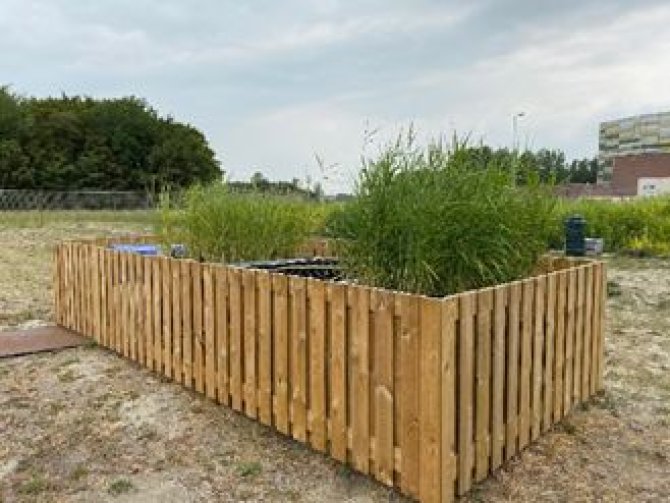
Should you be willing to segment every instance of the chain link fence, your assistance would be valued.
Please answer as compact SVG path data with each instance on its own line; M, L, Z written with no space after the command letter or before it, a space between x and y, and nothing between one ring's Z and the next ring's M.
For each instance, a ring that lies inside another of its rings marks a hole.
M134 210L149 209L155 207L155 198L147 192L123 191L52 191L30 190L0 189L0 211L45 210Z

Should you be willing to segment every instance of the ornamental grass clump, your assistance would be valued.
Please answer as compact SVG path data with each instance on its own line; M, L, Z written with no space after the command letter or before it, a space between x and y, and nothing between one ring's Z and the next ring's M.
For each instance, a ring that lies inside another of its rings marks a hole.
M165 243L184 243L191 257L204 260L229 263L292 257L318 226L322 216L316 205L299 199L258 193L237 193L230 190L226 185L214 184L207 186L195 186L187 190L177 205L166 195L162 196L159 231Z
M547 250L554 202L549 190L529 177L523 187L515 187L511 181L515 171L509 167L489 166L470 154L467 146L456 141L449 145L443 142L435 142L424 148L416 147L412 135L402 137L382 150L376 158L365 160L356 188L356 198L331 220L330 231L339 238L339 254L347 275L365 284L434 296L442 296L466 290L494 285L526 276L532 273L539 257Z

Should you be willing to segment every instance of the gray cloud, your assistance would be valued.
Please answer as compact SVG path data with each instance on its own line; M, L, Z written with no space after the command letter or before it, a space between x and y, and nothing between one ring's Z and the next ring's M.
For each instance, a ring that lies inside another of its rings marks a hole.
M456 129L496 144L509 143L511 113L522 108L529 113L521 132L531 146L561 148L575 156L595 154L597 122L603 118L667 107L670 100L664 90L670 74L669 8L664 1L494 1L368 0L354 3L337 0L236 1L118 0L83 2L76 0L4 0L0 5L0 81L28 94L82 93L101 96L132 94L144 96L161 110L201 127L210 138L225 166L237 177L248 177L257 167L276 178L319 174L314 161L314 152L342 165L340 179L329 179L330 189L340 189L353 177L366 128L380 128L379 141L412 122L429 135Z

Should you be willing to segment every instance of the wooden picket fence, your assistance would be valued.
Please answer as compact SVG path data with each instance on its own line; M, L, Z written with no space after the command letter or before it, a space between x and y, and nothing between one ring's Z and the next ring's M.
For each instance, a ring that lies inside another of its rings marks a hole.
M221 265L116 252L105 247L107 240L61 243L55 251L55 300L57 323L94 338L97 343L210 398L263 423L423 502L448 502L489 475L602 387L603 363L603 324L606 277L603 262L544 259L535 277L443 298L433 298L355 285L307 279ZM324 252L321 244L312 251Z

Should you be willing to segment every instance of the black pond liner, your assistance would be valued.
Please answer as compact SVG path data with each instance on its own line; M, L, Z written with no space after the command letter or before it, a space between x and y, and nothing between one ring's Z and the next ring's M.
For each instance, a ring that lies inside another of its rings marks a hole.
M288 275L304 277L325 280L339 280L343 279L343 273L336 259L316 257L317 258L307 258L285 259L266 261L241 262L229 265L253 269L265 270Z

